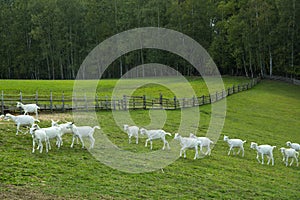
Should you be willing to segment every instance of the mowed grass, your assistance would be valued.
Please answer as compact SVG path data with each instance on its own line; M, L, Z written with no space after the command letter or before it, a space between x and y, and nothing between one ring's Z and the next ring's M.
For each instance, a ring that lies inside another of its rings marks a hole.
M90 87L96 87L97 96L103 97L108 96L108 97L115 96L114 91L116 84L122 85L122 95L131 95L132 93L139 96L146 95L150 97L159 97L160 92L167 98L171 98L175 97L170 88L180 88L181 92L179 96L191 98L191 93L185 93L186 89L192 88L197 96L207 95L209 93L206 85L201 77L185 77L189 84L184 84L184 80L177 77L167 77L165 78L148 78L126 79L121 79L121 81L117 79L86 80L79 80L75 82L74 80L4 80L0 80L0 91L4 91L4 95L19 95L21 90L23 95L29 95L34 96L37 91L39 96L50 96L50 92L52 92L54 98L60 99L63 91L66 97L72 96L74 83L77 83L78 87L82 92L82 94L76 94L83 96L83 92L90 92ZM225 88L228 88L238 84L249 83L251 80L243 77L235 77L225 76L223 79ZM219 87L212 84L211 87L212 92L221 91ZM139 83L143 83L140 86Z
M152 172L134 174L122 172L111 168L98 161L86 150L81 149L79 144L73 149L69 148L71 136L64 136L64 146L58 151L54 146L54 142L52 142L53 149L47 154L31 153L31 138L29 134L15 136L15 127L12 123L4 122L0 126L0 198L43 199L153 199L299 199L300 195L299 185L300 167L286 167L282 162L282 157L278 149L285 144L287 140L300 143L300 87L279 82L263 80L260 84L250 90L227 97L227 113L224 128L218 141L212 151L212 156L193 161L194 151L188 150L186 159L180 158L163 169ZM149 148L144 147L145 138L141 138L139 144L128 144L127 135L115 124L113 114L108 111L96 113L103 132L111 141L120 148L132 152L150 152ZM251 140L260 144L265 143L278 146L274 151L275 166L261 165L255 160L256 152L249 148ZM240 138L248 141L245 145L245 157L237 156L227 156L228 148L227 144L222 141L223 133L232 138ZM182 112L178 111L166 111L167 120L163 128L174 134L180 123ZM200 107L200 120L197 135L205 135L209 125L211 109L210 105ZM149 111L138 110L129 112L136 125L145 126L150 123ZM51 115L41 115L41 127L50 125L50 119L72 120L72 116L67 114L55 114ZM162 141L153 141L154 152L162 147ZM171 137L167 136L168 142L176 144Z

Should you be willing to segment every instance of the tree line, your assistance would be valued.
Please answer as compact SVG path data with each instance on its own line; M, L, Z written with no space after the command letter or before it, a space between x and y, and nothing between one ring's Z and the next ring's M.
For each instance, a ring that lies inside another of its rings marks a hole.
M0 0L0 79L74 79L81 64L90 51L107 38L123 31L139 27L159 27L171 29L184 33L194 39L208 51L222 74L253 76L262 75L278 75L296 78L300 78L300 2L295 0ZM112 63L102 76L106 78L118 78L134 67L146 63L161 63L172 67L184 75L197 75L197 72L187 61L172 53L153 49L140 49L123 55Z

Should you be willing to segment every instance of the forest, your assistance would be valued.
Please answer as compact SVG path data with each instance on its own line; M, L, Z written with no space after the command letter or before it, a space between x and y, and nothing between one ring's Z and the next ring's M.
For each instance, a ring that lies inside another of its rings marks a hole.
M120 32L139 27L162 27L182 32L195 40L207 50L220 70L221 74L236 75L241 75L249 77L269 75L278 75L293 78L300 78L300 1L292 0L0 0L0 79L74 79L80 66L88 53L104 40ZM123 55L113 62L103 75L103 78L118 78L134 67L146 63L161 63L172 67L184 75L192 76L198 73L186 60L169 52L153 49L140 49Z

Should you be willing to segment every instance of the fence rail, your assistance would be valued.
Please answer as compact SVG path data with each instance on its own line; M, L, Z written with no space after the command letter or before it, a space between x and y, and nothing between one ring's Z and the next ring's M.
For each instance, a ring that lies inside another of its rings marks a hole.
M300 85L300 80L299 80L292 78L284 77L280 76L276 76L272 75L272 76L265 75L265 78L272 80L275 80L282 81L296 85Z
M35 103L39 106L41 111L52 112L63 112L71 110L73 111L108 110L151 109L160 109L171 110L194 107L213 103L221 100L233 94L250 89L260 82L260 78L250 80L252 81L248 83L239 85L235 85L222 91L207 95L203 95L199 97L182 98L178 98L175 96L172 98L164 98L161 93L158 98L149 98L145 95L141 96L127 96L125 95L121 98L100 97L96 94L94 98L88 98L86 95L82 96L78 96L74 93L73 96L65 96L63 91L61 96L53 96L53 92L50 92L49 96L45 95L39 95L37 91L35 95L24 95L20 90L20 94L7 94L1 91L1 115L9 112L14 113L21 113L21 109L16 107L16 102L18 101L25 104L30 103Z

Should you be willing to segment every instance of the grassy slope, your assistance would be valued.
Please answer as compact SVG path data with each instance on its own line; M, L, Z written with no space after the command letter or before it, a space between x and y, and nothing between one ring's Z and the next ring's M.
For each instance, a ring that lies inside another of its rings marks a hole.
M231 96L227 100L227 115L223 133L233 137L247 139L245 146L245 157L235 156L227 156L228 146L223 142L221 137L212 152L212 157L192 161L193 151L187 151L188 159L180 159L164 169L165 174L160 171L141 174L128 174L114 170L97 161L85 150L81 150L77 145L75 149L69 149L70 138L65 138L65 146L60 150L53 149L49 154L31 154L31 140L29 135L14 136L15 127L10 124L0 124L0 185L0 195L11 194L7 186L16 185L13 190L26 188L30 191L41 188L38 193L45 193L45 199L50 196L63 197L71 197L93 199L99 197L103 198L128 199L144 198L161 199L207 199L212 198L235 199L297 199L300 195L298 184L300 169L294 166L286 168L281 161L281 156L278 150L288 140L300 142L300 90L299 86L294 86L283 83L268 81L264 81L253 89ZM106 131L116 133L109 136L114 143L127 150L145 152L150 151L143 146L144 138L139 145L127 145L127 137L115 126L110 112L101 112L97 114L101 121L102 128ZM275 166L259 165L255 159L256 153L249 148L251 140L260 143L269 143L278 147L275 151ZM210 106L202 106L201 111L201 120L198 135L203 135L208 126ZM168 111L168 120L165 126L165 130L175 131L171 124L177 124L180 117L180 111ZM145 125L149 120L147 111L135 111L131 113L137 124ZM161 148L162 143L156 141L153 149ZM50 123L45 121L40 124L44 126Z
M33 80L21 80L23 81L15 80L0 80L0 91L4 90L4 94L14 94L18 97L19 91L23 91L23 95L34 95L38 91L39 95L45 95L49 96L50 90L53 92L53 96L56 97L61 98L62 92L63 90L65 92L65 96L70 96L73 91L73 87L74 81L72 80ZM97 83L94 81L82 81L82 87L88 87L94 84L98 84L97 90L98 96L110 96L118 79L105 79L105 80L101 80ZM173 95L166 87L155 84L148 84L138 89L134 94L139 95L149 94L151 96L158 97L160 92L166 97L173 97ZM195 77L193 78L186 78L195 90L198 96L200 96L208 94L207 88L203 82L202 78ZM225 88L231 87L240 83L246 83L250 80L242 77L223 77ZM128 87L128 88L124 90L124 94L127 94L127 91L132 92L132 88L135 88L137 81L142 80L146 81L153 82L151 78L146 78L148 79L125 80L122 83ZM167 79L163 79L162 82L174 87L182 87L182 82L178 82L178 79L175 77L168 77Z

